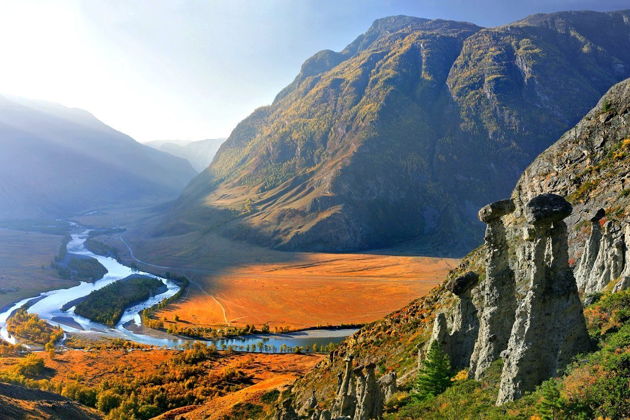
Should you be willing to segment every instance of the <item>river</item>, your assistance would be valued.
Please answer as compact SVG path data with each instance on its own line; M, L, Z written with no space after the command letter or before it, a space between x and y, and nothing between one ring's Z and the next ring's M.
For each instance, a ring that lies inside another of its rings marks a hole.
M94 254L84 246L90 232L88 228L72 234L67 246L67 253L95 258L107 269L107 273L100 279L92 283L82 282L78 285L70 288L53 290L17 302L0 313L0 337L14 345L17 340L6 330L6 321L18 309L26 306L29 313L34 313L52 325L59 326L67 333L105 336L113 338L127 339L138 343L170 348L179 348L185 344L196 340L161 333L142 326L140 312L176 294L180 287L171 280L127 267L115 259L110 257ZM64 306L108 285L132 275L137 274L153 277L163 282L167 290L140 303L126 309L121 319L114 328L89 320L74 313L74 305L64 312ZM203 342L215 344L219 349L232 348L236 350L249 349L262 352L278 352L284 347L311 346L316 343L320 347L340 341L357 330L346 328L342 329L316 329L280 334L257 334L228 339L207 340Z

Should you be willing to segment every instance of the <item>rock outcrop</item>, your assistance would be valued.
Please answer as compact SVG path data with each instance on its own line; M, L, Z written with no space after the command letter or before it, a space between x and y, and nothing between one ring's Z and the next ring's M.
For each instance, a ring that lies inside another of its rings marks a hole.
M497 404L501 404L519 397L559 371L578 353L588 349L590 343L585 324L575 279L569 264L567 226L563 220L571 214L572 206L563 197L553 194L542 194L532 198L521 211L527 223L520 241L510 241L502 218L513 212L515 207L511 200L505 200L488 205L479 212L480 219L488 224L485 238L486 264L486 277L478 287L470 287L475 283L462 279L474 277L470 274L456 279L446 286L452 292L456 291L459 299L449 312L437 314L431 342L437 341L451 358L452 365L457 369L468 367L471 376L479 378L494 360L505 358ZM478 327L464 332L462 326L474 325L478 322ZM519 300L516 295L518 289L526 298ZM457 321L448 328L447 317Z
M375 372L376 365L372 363L360 366L353 366L353 355L348 355L344 360L344 372L338 376L338 386L335 399L330 410L326 409L319 411L317 407L317 399L314 392L300 411L301 418L307 417L316 420L365 420L382 419L384 404L397 390L396 374L393 372L383 375L378 381ZM276 409L276 420L291 420L298 418L290 400L286 399Z
M293 408L291 399L285 399L276 407L275 420L298 420L298 416Z
M558 141L539 156L526 170L517 184L513 196L517 208L521 208L536 195L547 192L567 197L575 210L566 220L569 230L569 253L571 261L576 261L575 274L578 286L584 297L607 290L620 290L629 286L630 262L628 255L630 244L630 147L630 78L612 87L593 109L572 129L566 132ZM516 219L509 222L515 227L521 223Z
M571 205L561 197L553 194L543 194L532 199L526 206L525 213L529 225L525 232L526 237L519 254L517 264L528 285L527 294L518 307L507 349L504 353L504 362L497 405L521 397L524 392L532 390L543 381L557 374L577 353L588 350L590 343L575 280L569 265L567 226L563 220L573 211Z
M582 256L576 269L576 279L580 291L587 295L593 294L601 291L613 281L613 287L619 290L627 287L627 274L630 270L630 263L627 255L630 243L630 223L623 227L619 221L609 220L604 223L602 230L601 222L606 213L601 208L591 220L591 233Z
M455 369L462 369L468 366L479 328L479 321L477 305L475 305L475 294L473 291L479 280L478 275L473 272L468 272L462 276L455 278L447 284L446 288L459 298L452 311L440 313L435 318L432 336L430 341L439 343L440 347L448 354ZM419 363L422 363L422 349L419 358Z
M516 210L501 217L506 230L510 268L514 271L516 304L515 318L529 319L538 310L544 310L543 317L549 311L555 314L552 331L543 326L537 336L532 328L533 343L547 349L545 370L536 372L537 377L557 372L569 357L586 343L574 290L569 286L561 293L562 286L571 285L565 263L563 226L552 223L548 233L547 243L556 242L555 251L548 245L543 259L545 270L554 280L545 279L545 284L555 286L547 289L537 286L532 290L532 268L525 263L528 254L535 253L535 234L541 234L527 218L526 207L532 199L544 193L552 193L566 198L572 205L572 213L562 221L567 225L569 265L576 264L575 276L581 288L592 278L600 278L590 274L600 253L611 249L601 241L614 245L614 240L603 238L607 232L623 236L623 268L619 277L607 283L600 281L596 289L617 291L630 286L630 79L614 86L584 118L534 161L523 174L511 196ZM466 325L475 325L478 313L479 324L485 311L483 291L486 285L484 260L491 258L486 244L471 252L449 276L449 282L381 320L365 327L338 347L337 354L353 353L363 361L374 360L391 369L397 369L403 383L410 381L415 375L416 367L403 364L421 346L426 346L426 337L439 337L444 343L455 338L463 343L457 354L452 352L452 358L461 358L455 364L465 365L466 357L472 350L483 327L470 328L473 343L459 335L449 336L462 328L451 321L467 319ZM310 396L313 388L333 394L336 387L328 372L341 370L342 357L316 368L297 383L295 395L298 401L305 402ZM524 366L519 363L519 352L527 350L525 341L515 339L510 352L506 346L502 351L508 364L511 378L504 381L504 387L514 387ZM516 398L517 391L505 389L502 397ZM518 323L518 335L527 329L524 320ZM594 301L595 297L584 293L585 303ZM462 304L460 296L469 300L474 308ZM546 299L547 305L536 304L542 298ZM528 384L519 383L520 391ZM543 342L544 333L551 339ZM563 342L556 340L555 335L562 337ZM614 264L604 264L609 267L619 267ZM555 259L550 257L561 250ZM561 280L555 285L555 276ZM415 344L406 347L400 343ZM572 329L572 322L579 330ZM477 359L475 354L469 363Z

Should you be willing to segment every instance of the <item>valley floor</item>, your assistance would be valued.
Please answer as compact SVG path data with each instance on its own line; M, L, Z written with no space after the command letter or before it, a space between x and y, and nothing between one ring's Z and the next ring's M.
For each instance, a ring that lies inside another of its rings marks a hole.
M58 253L63 236L33 232L3 229L0 228L0 308L25 298L35 296L44 291L70 287L79 283L60 278L57 273L51 266L53 259Z
M184 297L156 315L160 318L177 326L258 325L268 324L271 328L282 327L298 329L318 326L367 323L376 320L425 294L444 279L449 270L456 266L458 260L454 259L380 254L341 254L281 252L235 242L216 236L196 237L192 234L176 237L145 239L133 230L120 236L98 238L119 250L120 257L128 263L135 263L140 269L161 273L170 272L186 275L192 281Z

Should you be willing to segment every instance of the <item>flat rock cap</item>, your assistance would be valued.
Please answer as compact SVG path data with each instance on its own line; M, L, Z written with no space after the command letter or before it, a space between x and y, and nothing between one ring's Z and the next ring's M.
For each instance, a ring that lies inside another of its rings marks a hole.
M481 221L487 223L493 220L495 220L513 212L515 208L513 201L510 199L505 199L507 200L502 200L491 203L483 207L479 211L478 216Z
M562 197L562 196L550 193L538 195L528 202L525 208L525 214L527 222L536 225L543 225L561 221L567 217L572 213L572 205Z
M479 276L474 272L470 271L456 278L451 279L445 286L447 290L451 291L454 295L460 296L473 287L479 280Z
M598 222L605 217L606 213L604 209L600 208L590 220L594 223Z

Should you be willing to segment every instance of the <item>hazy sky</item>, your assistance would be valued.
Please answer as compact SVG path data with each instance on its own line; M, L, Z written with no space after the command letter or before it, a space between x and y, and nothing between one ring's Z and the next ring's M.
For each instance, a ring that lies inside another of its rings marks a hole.
M88 110L106 123L142 141L158 139L196 139L227 136L237 123L257 107L271 102L276 93L294 78L304 60L321 49L340 50L368 27L375 18L399 14L470 21L483 26L493 26L511 22L532 13L562 10L616 10L630 7L630 0L380 0L0 0L0 92L37 99L42 99Z

